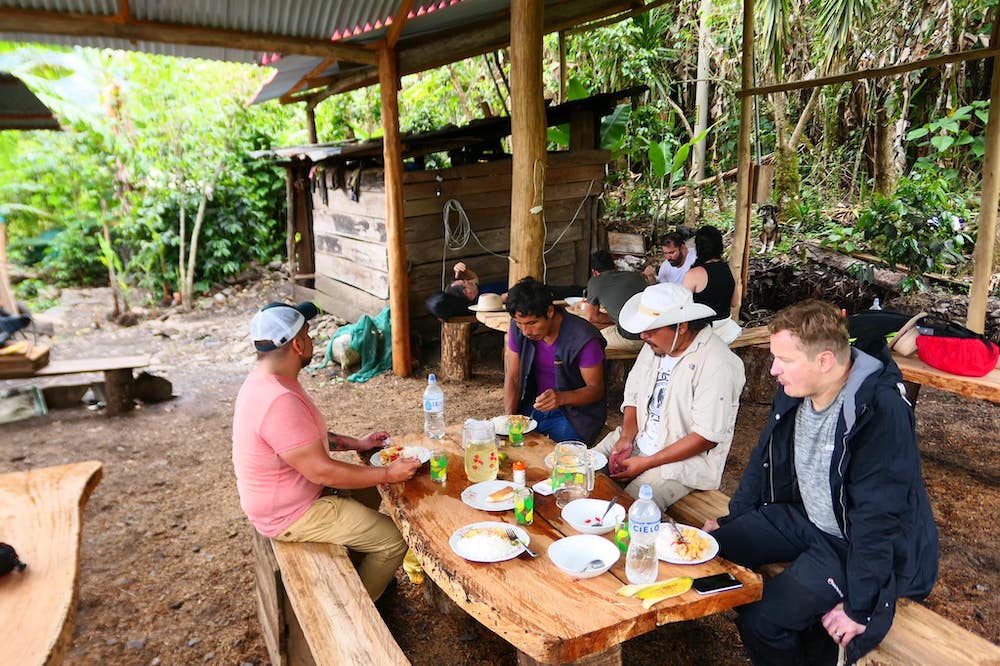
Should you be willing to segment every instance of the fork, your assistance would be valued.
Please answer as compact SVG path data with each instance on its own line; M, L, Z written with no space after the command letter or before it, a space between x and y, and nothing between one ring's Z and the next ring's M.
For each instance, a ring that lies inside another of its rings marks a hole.
M687 542L678 526L673 518L667 513L667 518L673 529L677 537L677 543L686 544Z
M538 557L519 537L516 531L512 527L507 527L505 530L506 535L511 542L522 546L529 555L533 558Z

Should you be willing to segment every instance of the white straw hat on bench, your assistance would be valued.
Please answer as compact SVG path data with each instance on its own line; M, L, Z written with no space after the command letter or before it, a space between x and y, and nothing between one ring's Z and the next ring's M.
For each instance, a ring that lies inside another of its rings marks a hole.
M480 293L477 304L469 306L469 310L477 312L495 312L505 310L503 305L500 294L490 293Z

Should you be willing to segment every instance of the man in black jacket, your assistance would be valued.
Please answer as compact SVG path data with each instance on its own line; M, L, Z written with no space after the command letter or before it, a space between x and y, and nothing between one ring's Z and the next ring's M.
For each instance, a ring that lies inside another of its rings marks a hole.
M769 325L773 373L780 385L769 419L729 506L729 515L705 524L719 542L721 556L751 568L774 562L791 562L783 573L765 583L762 600L739 609L737 625L753 664L834 663L839 645L851 664L879 644L891 626L898 597L921 599L929 594L937 577L938 555L937 531L922 477L912 407L905 401L901 375L884 343L876 357L850 346L846 320L834 305L809 300L781 311Z

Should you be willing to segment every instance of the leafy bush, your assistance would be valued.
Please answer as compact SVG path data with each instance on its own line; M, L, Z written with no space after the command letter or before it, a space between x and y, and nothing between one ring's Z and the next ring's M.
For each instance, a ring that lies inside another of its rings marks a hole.
M889 198L877 194L860 213L857 227L874 252L891 267L899 263L912 272L903 289L922 286L920 278L927 272L942 271L964 260L962 253L967 244L973 243L965 222L969 215L962 197L952 192L946 176L939 174L935 168L915 168L911 174L901 180L894 196Z

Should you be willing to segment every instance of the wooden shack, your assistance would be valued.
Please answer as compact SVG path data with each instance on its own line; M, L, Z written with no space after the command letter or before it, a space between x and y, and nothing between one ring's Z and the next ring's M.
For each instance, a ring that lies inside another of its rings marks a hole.
M509 117L478 120L468 126L403 137L408 169L421 164L426 155L447 152L453 165L449 169L409 169L403 175L411 330L426 336L437 336L439 323L425 310L425 299L450 281L452 264L461 259L480 275L481 282L507 281L510 240L512 160L501 148L501 139L510 133ZM354 322L361 314L375 315L389 304L388 259L381 141L293 147L272 152L288 170L288 244L296 299L313 299L327 311ZM549 125L570 124L570 150L549 153L544 182L538 178L546 228L545 281L553 284L585 284L589 276L589 254L604 243L598 237L601 194L609 153L595 148L599 140L600 121L621 98L637 92L633 90L579 100L547 109ZM463 211L471 232L459 248L456 237L463 230ZM446 222L450 230L452 246L446 245Z

